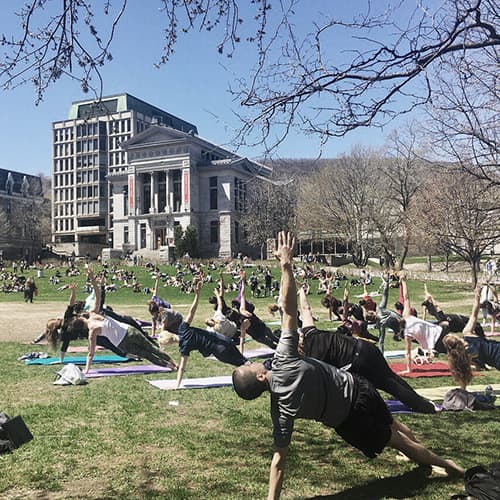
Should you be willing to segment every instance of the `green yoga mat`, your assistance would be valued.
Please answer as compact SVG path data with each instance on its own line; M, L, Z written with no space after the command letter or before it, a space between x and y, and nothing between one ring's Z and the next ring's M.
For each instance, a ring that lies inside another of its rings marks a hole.
M104 363L120 363L130 361L130 359L128 358L115 355L96 355L93 359L93 364ZM25 360L26 365L45 365L60 364L59 357L50 357L48 358L41 358L29 359ZM87 356L65 356L63 364L67 364L72 363L78 365L86 365Z

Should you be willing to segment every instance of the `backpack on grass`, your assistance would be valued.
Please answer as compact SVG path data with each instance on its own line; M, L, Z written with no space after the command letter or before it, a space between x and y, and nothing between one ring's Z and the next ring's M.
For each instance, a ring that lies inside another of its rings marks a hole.
M464 476L465 488L468 494L473 496L479 500L496 500L500 499L500 462L495 462L486 467L480 465L471 468L466 471Z
M34 438L23 421L22 417L18 416L11 418L3 412L0 412L0 453L4 453L9 452Z

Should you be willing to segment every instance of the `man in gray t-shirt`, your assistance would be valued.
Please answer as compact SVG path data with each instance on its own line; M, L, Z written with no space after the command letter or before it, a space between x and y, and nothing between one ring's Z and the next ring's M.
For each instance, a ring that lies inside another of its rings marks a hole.
M341 437L370 457L375 457L387 445L400 451L418 463L426 465L437 465L446 469L448 473L464 474L464 470L453 462L439 457L417 442L408 428L392 418L383 400L370 383L361 377L343 371L314 359L300 357L297 350L298 341L297 326L297 292L292 270L292 260L295 241L291 234L278 234L278 248L275 254L280 261L282 274L281 283L281 293L283 305L282 333L270 371L259 363L239 367L233 373L233 384L236 393L244 399L254 399L266 391L271 392L271 412L274 430L274 453L270 470L268 499L279 498L283 481L285 464L295 418L313 419L334 428Z

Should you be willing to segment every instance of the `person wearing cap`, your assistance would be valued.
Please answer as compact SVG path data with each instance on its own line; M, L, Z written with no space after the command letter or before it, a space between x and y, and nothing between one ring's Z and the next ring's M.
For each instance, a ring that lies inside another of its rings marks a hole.
M295 419L300 418L318 421L333 429L347 442L360 450L368 457L374 458L388 446L404 453L408 458L422 465L436 465L444 468L448 474L464 474L465 470L452 461L442 458L418 443L409 428L392 417L384 401L372 385L364 378L311 358L301 356L298 351L297 312L297 293L292 270L292 260L295 241L291 234L279 233L276 256L280 261L282 272L281 290L283 301L282 333L272 364L272 371L268 371L261 362L236 368L233 373L233 386L237 395L246 400L255 399L266 391L270 391L271 414L273 425L274 451L269 473L268 499L278 499L281 493L287 456L293 432Z
M162 310L162 318L163 328L166 333L160 334L160 342L163 347L172 342L178 342L181 358L178 370L176 389L180 387L191 351L198 351L205 357L212 355L222 362L230 364L234 366L239 366L250 363L241 353L237 348L232 339L216 332L211 332L191 325L197 309L201 290L203 284L201 280L194 285L195 296L185 320L179 312L171 309L166 309Z

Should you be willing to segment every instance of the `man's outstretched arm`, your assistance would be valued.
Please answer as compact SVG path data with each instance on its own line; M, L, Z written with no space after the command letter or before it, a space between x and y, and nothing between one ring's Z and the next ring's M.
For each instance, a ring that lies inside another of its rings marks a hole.
M274 448L274 452L270 470L269 483L268 496L268 500L274 500L279 499L282 487L287 454L288 454L288 447L283 448L279 448L275 446Z
M276 258L280 261L281 269L281 292L283 313L282 324L282 329L297 330L297 293L295 280L293 274L292 265L292 261L295 242L295 239L291 233L280 232L278 235L278 248L275 253Z

